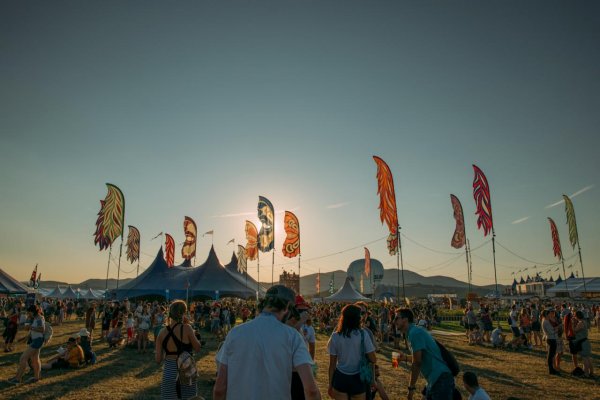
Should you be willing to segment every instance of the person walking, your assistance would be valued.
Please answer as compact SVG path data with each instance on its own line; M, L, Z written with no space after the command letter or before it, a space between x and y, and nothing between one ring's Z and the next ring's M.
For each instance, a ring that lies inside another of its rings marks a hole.
M178 374L177 359L181 353L185 351L191 353L192 351L199 352L201 348L201 344L196 337L193 328L183 320L187 310L185 302L178 300L170 304L169 313L170 320L168 325L160 331L155 344L155 359L158 364L164 361L163 371L161 383L161 400L184 399L190 399L198 396L196 381L195 378L190 385L181 384L178 380Z
M591 345L588 339L588 330L584 315L582 311L575 311L575 317L572 319L573 331L575 335L574 345L577 355L582 360L585 377L594 378L593 365L591 358Z
M556 362L554 362L557 350L557 344L558 336L556 332L556 329L552 321L555 320L555 311L552 307L551 309L544 310L542 314L542 328L547 345L547 362L549 374L554 375L558 375L561 373L554 368Z
M320 400L321 396L312 373L312 360L301 334L295 329L285 324L295 301L294 291L282 285L274 285L267 292L259 307L261 311L257 317L243 324L234 327L227 336L221 348L217 354L218 374L213 390L213 400L230 399L258 400L266 399L291 400L291 391L292 369L296 370L300 376L307 400Z
M327 350L330 356L329 373L329 384L328 395L337 400L345 400L349 398L353 400L365 400L367 391L370 390L370 385L361 381L360 376L360 364L362 356L366 356L372 364L376 365L375 347L370 337L361 327L361 309L355 305L346 305L343 309L337 327L331 336L327 346Z
M420 373L423 375L427 382L426 393L427 400L452 400L455 387L454 377L443 359L438 345L427 330L415 326L414 321L414 316L411 310L405 308L400 310L398 324L400 331L407 336L411 356L400 352L399 361L406 361L412 363L407 399L412 400L416 390L416 383Z
M31 363L31 367L35 375L26 382L33 383L39 381L41 378L41 372L40 351L44 343L45 321L40 309L37 305L31 305L28 309L28 320L32 321L30 325L28 326L30 331L29 335L30 341L28 346L21 356L15 377L8 380L10 383L17 384L21 382L25 370L29 363Z

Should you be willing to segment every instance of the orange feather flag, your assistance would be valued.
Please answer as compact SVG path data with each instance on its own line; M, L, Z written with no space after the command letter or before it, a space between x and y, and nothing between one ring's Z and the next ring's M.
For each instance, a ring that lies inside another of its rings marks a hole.
M388 165L380 158L376 156L372 156L377 166L378 195L380 195L380 204L379 206L381 223L386 222L390 233L387 240L389 253L391 255L396 255L398 248L398 219L394 186L393 177Z

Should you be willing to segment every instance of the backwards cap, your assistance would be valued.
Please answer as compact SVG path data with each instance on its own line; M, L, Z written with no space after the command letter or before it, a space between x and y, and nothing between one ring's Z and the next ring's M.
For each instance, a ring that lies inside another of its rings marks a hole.
M282 285L273 285L266 293L266 298L275 298L283 300L293 304L295 303L295 293L293 290L286 287Z

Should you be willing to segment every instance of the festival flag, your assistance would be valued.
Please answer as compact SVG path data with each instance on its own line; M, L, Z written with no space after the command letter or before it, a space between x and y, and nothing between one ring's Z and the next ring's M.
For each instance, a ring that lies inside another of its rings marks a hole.
M204 237L206 235L214 235L214 230L212 230L205 232L202 236Z
M151 240L151 241L154 240L160 236L164 235L163 234L163 232L158 233L155 237L154 236Z
M317 297L320 293L320 271L319 269L316 279L316 289Z
M247 264L246 247L245 249L243 245L238 245L238 252L237 254L238 262L237 266L238 272L243 273L247 271Z
M466 237L464 219L463 209L461 204L459 200L455 195L452 194L450 195L452 207L454 212L454 218L456 222L456 226L451 242L451 246L457 249L461 248L465 245L466 241Z
M246 220L245 227L246 238L247 242L246 247L246 252L247 260L253 261L257 259L258 255L257 243L258 237L258 232L256 226L251 222Z
M165 234L165 260L169 268L173 267L174 263L175 244L174 240L172 236L168 234Z
M365 252L365 275L368 277L370 277L371 271L371 265L370 252L366 247L364 248Z
M568 226L569 226L569 237L571 245L575 250L575 245L579 243L577 226L574 208L571 200L568 196L563 194L563 196L565 203L565 208Z
M40 284L41 280L42 273L39 273L36 281L35 287L38 288Z
M551 233L553 244L553 250L554 254L557 258L562 259L562 252L559 235L555 222L550 218L548 217L551 229Z
M135 227L130 225L128 226L129 230L126 246L127 246L127 260L131 263L139 259L140 253L140 231Z
M483 172L475 165L473 165L474 173L475 174L473 184L473 194L477 209L476 214L478 215L477 222L478 229L484 228L484 236L487 236L490 231L493 230L493 226L492 211L489 186L487 179Z
M37 263L33 270L30 279L30 286L33 287L35 286L36 282L37 272L38 268L38 264Z
M283 245L282 251L284 256L290 258L295 257L300 254L300 235L299 222L295 214L289 211L285 211L284 222L284 228L287 235Z
M192 218L185 216L183 225L185 236L185 241L183 245L181 250L182 256L185 260L189 260L195 257L196 253L196 246L197 228L195 223Z
M257 208L258 212L258 217L262 224L258 237L258 249L262 252L268 252L274 248L274 209L272 203L266 198L260 195Z
M389 235L387 240L389 255L395 255L398 250L398 236L397 232L398 228L398 219L393 178L391 171L386 163L380 158L376 156L372 156L377 165L378 195L380 195L380 203L379 207L380 211L380 219L382 223L385 221L389 230Z
M107 183L108 192L105 199L100 201L101 206L96 223L96 227L94 244L99 246L100 250L108 249L116 238L123 235L124 225L125 200L122 192L117 186Z
M235 238L233 238L227 242L227 245L233 243L235 244Z

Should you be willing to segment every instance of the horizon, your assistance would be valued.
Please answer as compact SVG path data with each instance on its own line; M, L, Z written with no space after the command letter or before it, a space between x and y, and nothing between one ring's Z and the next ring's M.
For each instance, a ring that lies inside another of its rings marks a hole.
M36 263L43 280L77 281L106 276L108 253L94 246L95 221L109 182L121 188L125 198L125 225L134 225L141 233L140 275L153 260L165 237L151 239L161 231L175 238L175 264L182 264L183 216L194 218L198 228L196 258L202 260L212 244L224 265L235 248L227 242L245 245L244 220L260 225L256 210L259 196L269 198L275 209L275 277L284 270L296 272L298 260L282 256L284 210L293 211L300 221L301 275L347 269L353 260L364 258L364 247L388 269L396 267L397 259L386 251L387 226L380 221L374 155L381 157L393 171L404 268L424 276L448 276L467 282L465 251L449 246L455 226L449 194L455 194L462 202L467 236L473 250L473 285L494 285L491 239L476 227L472 163L482 169L489 181L496 239L497 284L508 285L522 275L563 276L562 266L553 253L548 216L557 222L567 274L582 273L577 250L570 245L562 194L570 195L575 206L585 277L600 277L600 217L599 170L600 82L597 78L600 4L503 3L499 4L330 1L302 3L266 1L260 4L207 2L158 3L140 7L134 1L75 4L61 2L25 4L11 2L0 5L1 48L6 59L0 65L0 104L5 113L0 120L0 267L19 281L27 281ZM270 280L272 254L261 253L261 283ZM123 247L120 278L135 278L137 264L126 261ZM113 243L109 278L116 278L120 239ZM248 262L248 273L256 279L256 261Z

